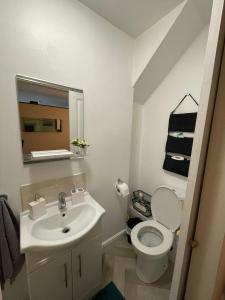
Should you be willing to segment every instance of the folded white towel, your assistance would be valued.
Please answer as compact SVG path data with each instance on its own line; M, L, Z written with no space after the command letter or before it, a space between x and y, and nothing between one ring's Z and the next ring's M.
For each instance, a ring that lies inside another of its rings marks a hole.
M58 158L71 157L74 153L65 149L58 149L60 150L55 150L37 151L32 151L31 154L33 160L41 160L45 159Z

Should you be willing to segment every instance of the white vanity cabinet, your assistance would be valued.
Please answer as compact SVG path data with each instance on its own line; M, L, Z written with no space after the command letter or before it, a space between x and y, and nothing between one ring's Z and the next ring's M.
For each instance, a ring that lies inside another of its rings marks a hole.
M102 268L102 255L101 236L93 238L85 243L80 247L75 248L72 252L72 263L73 285L73 300L82 299L86 299L90 291L94 291L101 282Z
M26 260L28 283L29 288L30 300L75 300L90 299L100 286L101 282L102 268L102 248L101 227L99 223L97 226L82 240L65 248L49 251L35 252L34 251L26 253Z
M68 255L62 255L38 268L38 269L34 271L28 275L28 283L30 295L30 300L43 300L48 299L61 300L63 299L68 300L72 300L72 285L71 262L71 255L67 254Z

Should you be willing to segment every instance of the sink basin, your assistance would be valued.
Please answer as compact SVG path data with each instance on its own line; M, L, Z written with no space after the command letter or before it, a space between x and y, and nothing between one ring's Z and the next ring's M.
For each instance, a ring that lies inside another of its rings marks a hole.
M61 213L59 210L57 201L48 205L47 210L47 214L36 220L31 220L29 216L29 212L22 213L20 217L21 231L21 251L24 252L32 249L37 251L48 248L60 247L65 246L78 240L85 236L97 223L105 212L105 211L86 191L83 202L72 206L71 201L67 201L67 209Z
M70 236L76 235L89 225L94 218L96 212L93 206L86 203L74 207L67 212L60 214L54 215L48 218L37 221L33 227L32 231L32 235L37 238L43 240L47 241L63 239L67 238Z

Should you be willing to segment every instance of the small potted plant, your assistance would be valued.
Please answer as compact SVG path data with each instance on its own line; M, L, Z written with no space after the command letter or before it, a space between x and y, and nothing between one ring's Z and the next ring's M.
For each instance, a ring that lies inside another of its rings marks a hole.
M84 140L86 139L81 139L77 138L77 139L72 140L71 144L74 146L75 146L75 153L78 157L81 156L79 157L84 157L86 155L86 151L87 147L91 146Z

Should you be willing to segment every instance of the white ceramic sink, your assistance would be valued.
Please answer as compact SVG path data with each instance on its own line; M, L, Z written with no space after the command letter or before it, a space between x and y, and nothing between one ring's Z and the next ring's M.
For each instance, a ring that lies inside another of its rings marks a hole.
M20 218L21 230L21 251L24 252L30 250L43 250L47 248L62 247L74 242L85 236L97 223L105 212L105 210L86 192L84 197L84 201L75 205L71 205L71 201L67 201L67 209L61 213L59 210L57 201L48 205L47 208L47 214L36 220L31 220L28 211L21 214Z
M90 224L95 217L96 211L94 207L89 204L85 203L83 204L77 205L66 212L61 214L57 214L40 220L35 223L32 229L32 235L36 238L47 241L53 241L63 239L67 239L67 238L78 234Z

